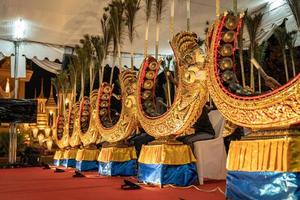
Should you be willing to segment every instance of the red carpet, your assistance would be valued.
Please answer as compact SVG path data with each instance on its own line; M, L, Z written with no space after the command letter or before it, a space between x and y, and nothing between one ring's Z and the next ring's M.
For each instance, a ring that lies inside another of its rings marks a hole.
M71 200L108 199L120 199L124 200L128 199L133 200L161 200L176 200L205 199L214 200L225 199L224 195L218 191L208 193L206 192L199 191L194 188L182 189L184 188L170 188L170 187L161 189L157 187L142 186L140 190L125 191L119 188L125 178L119 177L107 177L97 176L97 172L89 173L87 178L72 178L73 170L69 170L63 173L56 173L52 170L44 170L40 168L25 168L21 169L0 169L0 200L7 200L66 200L71 199ZM198 187L203 190L210 190L219 187L224 191L225 189L225 181L208 182L204 185ZM132 178L131 181L135 182Z

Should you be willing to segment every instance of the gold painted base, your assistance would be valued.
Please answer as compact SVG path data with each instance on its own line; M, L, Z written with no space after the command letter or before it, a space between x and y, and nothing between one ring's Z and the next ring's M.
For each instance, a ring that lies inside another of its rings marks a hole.
M76 148L72 148L64 150L63 157L63 159L75 159L77 154L78 149Z
M289 137L295 137L300 136L300 129L296 129L297 128L293 129L289 129L273 130L266 130L254 131L250 134L242 138L242 140L248 140L267 139L271 139Z
M76 161L93 161L97 160L97 158L99 154L99 150L97 149L79 149L77 152L76 157Z
M130 145L127 141L123 140L121 141L110 143L104 143L102 147L103 148L113 147L122 148L126 148L131 146L133 145Z
M149 145L160 145L164 144L175 145L183 145L183 143L179 141L177 141L175 136L169 136L165 137L161 137L149 143Z
M54 158L52 159L57 160L63 159L64 151L63 149L60 149L56 150L56 151L54 155Z
M289 130L280 130L258 131L254 132L249 135L245 137L240 141L232 141L230 145L227 162L227 169L231 171L268 171L291 172L300 172L300 131L295 129L291 129Z
M138 162L140 163L149 164L158 164L177 165L181 165L188 164L194 162L196 162L196 160L190 147L190 146L183 144L155 144L157 145L151 144L153 145L143 145L139 158Z
M124 162L137 159L136 151L134 147L133 146L129 147L119 147L113 146L115 147L103 147L100 152L97 160L100 162L107 162L105 163L112 162Z

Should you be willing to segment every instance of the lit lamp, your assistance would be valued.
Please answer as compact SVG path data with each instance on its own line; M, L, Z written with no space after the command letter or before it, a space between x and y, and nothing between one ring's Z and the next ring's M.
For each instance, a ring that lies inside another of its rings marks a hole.
M38 137L39 144L42 145L44 141L44 137L45 138L43 134L39 134Z
M8 93L10 92L10 89L9 78L7 78L5 89L5 92Z
M49 120L48 124L51 128L53 125L53 112L51 109L49 112Z
M35 128L34 127L32 131L33 133L33 137L36 138L37 138L39 129L36 127Z
M49 137L51 132L51 128L47 127L46 129L45 127L45 135L47 139Z
M65 101L65 107L67 111L69 108L69 99L67 97Z

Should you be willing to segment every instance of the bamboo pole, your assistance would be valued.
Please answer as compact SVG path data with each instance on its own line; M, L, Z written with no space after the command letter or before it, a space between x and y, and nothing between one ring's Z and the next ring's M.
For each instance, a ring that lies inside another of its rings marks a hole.
M219 17L220 15L220 0L216 0L216 16Z
M282 49L283 58L284 62L285 73L286 77L286 82L290 81L289 80L289 77L287 65L287 60L286 56L285 49Z
M159 45L159 37L160 27L160 23L157 23L156 26L156 37L155 52L155 58L158 59Z
M261 89L262 89L261 86L261 75L259 70L258 73L258 88L259 86L258 90L260 94L262 92Z
M146 23L145 38L144 54L145 59L146 58L148 54L148 44L149 30L149 19Z
M187 31L190 31L190 0L186 0L187 12Z
M114 72L115 64L115 58L113 58L112 68L111 71L109 84L112 85L113 76Z
M131 44L131 53L130 51L131 57L131 69L134 70L134 53L133 44Z
M293 53L294 55L293 49L290 49L290 54L292 66L293 77L297 76L296 75L295 64L294 57Z
M171 40L174 34L174 21L175 5L175 0L171 0L170 15L170 38Z
M255 91L255 84L254 71L254 67L252 63L250 63L250 88L251 88L254 93ZM251 47L251 53L250 58L253 59L254 57L253 47Z
M237 0L233 0L233 11L236 16L237 14Z

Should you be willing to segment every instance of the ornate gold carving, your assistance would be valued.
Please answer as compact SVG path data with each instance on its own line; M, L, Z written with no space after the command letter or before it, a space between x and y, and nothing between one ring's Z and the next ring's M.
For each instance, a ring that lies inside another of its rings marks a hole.
M203 53L200 50L196 42L197 36L196 34L188 32L181 32L174 37L171 43L177 63L178 69L178 85L176 89L176 94L174 102L168 111L162 115L157 117L150 117L144 112L141 101L142 95L142 90L144 78L143 75L148 66L152 71L157 68L153 66L159 66L160 63L151 57L145 59L141 67L138 80L138 92L137 96L138 106L138 118L142 127L144 128L147 133L157 138L172 135L179 135L185 132L185 130L191 127L198 118L207 99L207 94L208 94L206 82L207 74L204 63L205 58Z
M103 101L103 96L107 97L107 94L102 93L106 85L104 84L100 87L98 96L96 112L97 112L96 117L96 124L101 135L103 140L112 143L117 142L125 139L132 135L136 129L138 122L136 116L136 101L135 97L136 91L136 85L137 81L136 76L134 71L128 70L124 70L126 71L121 72L119 77L122 95L121 94L122 100L122 110L118 122L110 127L105 127L101 122L99 115L101 102ZM109 98L105 98L106 100Z
M71 147L75 147L80 145L81 141L79 136L80 132L80 127L79 122L80 124L79 113L79 102L78 102L72 106L72 109L74 109L74 122L73 133L70 133L69 130L69 123L67 123L66 127L67 131L66 131L69 136L69 143Z
M54 141L60 149L63 149L69 146L68 139L68 134L66 134L66 128L65 116L61 115L59 115L56 120L56 124L55 125L53 129L52 127L52 137ZM62 127L63 132L62 133L58 133L58 129L60 123L63 123L63 129Z
M97 108L96 110L97 102L98 92L99 91L95 90L90 94L90 100L89 98L90 104L90 117L88 130L84 133L81 131L80 131L79 136L83 145L84 147L95 144L97 142L99 135L98 129L96 124L97 120ZM80 130L82 129L78 129Z
M216 59L219 52L217 50L223 37L221 37L222 25L221 20L217 19L213 28L213 33L208 51L209 55L208 61L209 71L209 77L208 81L209 91L215 103L219 110L225 117L227 119L240 126L255 129L263 129L286 128L293 124L296 124L300 122L300 74L294 78L291 82L272 92L271 93L254 97L241 97L233 95L226 91L222 87L217 75L218 73L216 63L218 63Z
M238 126L234 124L230 121L226 120L225 122L222 136L225 137L230 135L234 133L234 132L238 127Z

